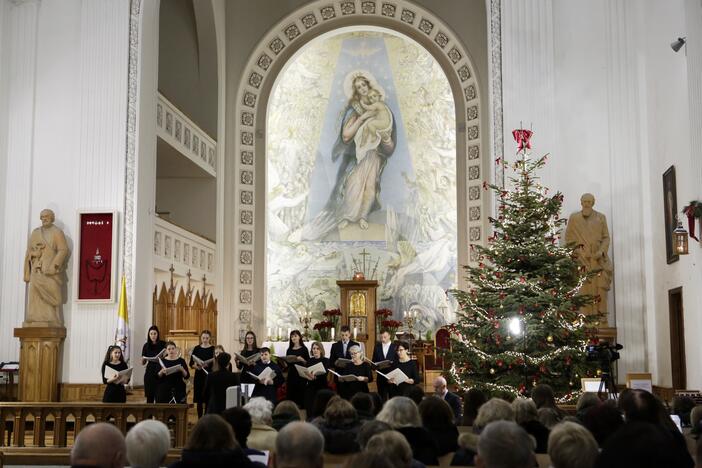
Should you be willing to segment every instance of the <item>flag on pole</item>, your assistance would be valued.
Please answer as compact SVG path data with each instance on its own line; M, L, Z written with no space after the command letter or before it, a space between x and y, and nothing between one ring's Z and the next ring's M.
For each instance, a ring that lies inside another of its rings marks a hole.
M128 336L129 332L127 303L126 284L126 280L123 274L122 277L118 309L117 324L115 334L115 344L121 348L125 361L129 361L129 345Z

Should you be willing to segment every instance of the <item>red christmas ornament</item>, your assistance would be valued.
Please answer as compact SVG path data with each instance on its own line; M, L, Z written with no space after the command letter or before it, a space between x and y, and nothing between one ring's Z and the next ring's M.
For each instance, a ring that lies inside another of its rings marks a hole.
M497 364L498 367L502 367L504 363L502 360L497 360L496 364Z

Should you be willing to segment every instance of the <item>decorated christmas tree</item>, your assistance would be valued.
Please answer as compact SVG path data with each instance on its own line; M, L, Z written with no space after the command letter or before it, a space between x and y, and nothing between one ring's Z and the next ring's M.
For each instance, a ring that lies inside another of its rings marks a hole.
M486 246L473 245L479 259L478 265L465 267L469 289L451 291L461 306L456 322L450 326L454 338L450 357L452 364L451 377L463 389L475 387L494 395L528 395L534 385L542 383L552 386L562 402L575 397L579 391L581 377L595 375L597 364L586 360L586 346L590 343L598 317L582 315L578 310L597 299L591 296L577 294L588 275L575 259L576 245L563 245L559 238L566 222L560 215L563 198L561 192L548 197L548 189L540 184L536 173L546 164L547 156L531 159L528 153L530 130L515 130L513 134L519 146L516 161L511 165L515 175L509 178L509 189L484 183L484 189L495 191L498 202L498 218L490 218L493 229ZM506 161L499 159L495 162L507 169Z

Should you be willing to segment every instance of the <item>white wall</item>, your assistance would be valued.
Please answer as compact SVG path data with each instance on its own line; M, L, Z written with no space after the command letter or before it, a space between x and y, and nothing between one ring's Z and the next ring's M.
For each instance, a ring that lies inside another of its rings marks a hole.
M669 266L665 261L661 173L671 165L676 164L679 210L691 199L700 199L702 183L702 156L698 145L702 112L701 55L702 18L700 0L677 0L672 2L616 0L592 0L585 9L575 0L537 0L527 5L517 0L503 1L503 30L504 136L507 156L514 147L510 132L521 123L534 126L534 152L553 154L542 178L546 185L565 194L564 217L579 208L579 196L590 191L597 197L597 209L608 217L612 242L610 253L615 269L614 286L609 298L610 310L616 307L616 318L610 312L610 322L616 322L619 340L625 346L619 366L619 382L624 380L626 372L652 371L655 385L671 386L669 327L667 290L682 285L684 292L688 389L702 386L702 352L693 345L702 327L698 315L702 296L699 246L693 246L692 254ZM676 37L688 35L688 56L673 53L669 45Z
M160 211L170 212L167 219L192 232L214 241L216 237L216 180L211 178L161 178L157 180L156 205Z
M13 23L9 45L10 54L21 53L9 62L10 67L18 60L31 61L22 71L21 81L11 81L8 127L16 143L23 143L19 151L7 148L9 163L2 186L6 199L3 226L5 234L2 262L2 328L0 360L18 359L18 341L12 337L12 328L21 325L24 313L24 286L19 275L29 228L38 226L38 211L47 207L56 211L57 225L64 230L73 253L75 249L77 211L85 207L122 211L124 200L124 169L126 109L127 52L129 19L128 2L61 0L44 0L35 2L9 3L10 22L17 15L31 14L28 9L35 8L34 17ZM61 381L99 382L99 367L106 348L113 340L116 321L116 305L78 305L71 301L75 258L71 256L68 261L69 297L62 311L68 334L64 345ZM16 99L14 90L27 90L22 99ZM35 47L23 50L28 39Z

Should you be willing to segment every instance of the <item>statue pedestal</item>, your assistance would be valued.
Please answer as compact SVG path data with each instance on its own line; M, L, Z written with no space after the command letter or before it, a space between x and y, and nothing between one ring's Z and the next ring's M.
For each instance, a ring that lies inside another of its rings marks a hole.
M21 346L20 353L19 388L19 401L58 401L58 382L59 360L61 345L66 336L66 327L42 327L32 326L14 329L14 336L20 339Z

